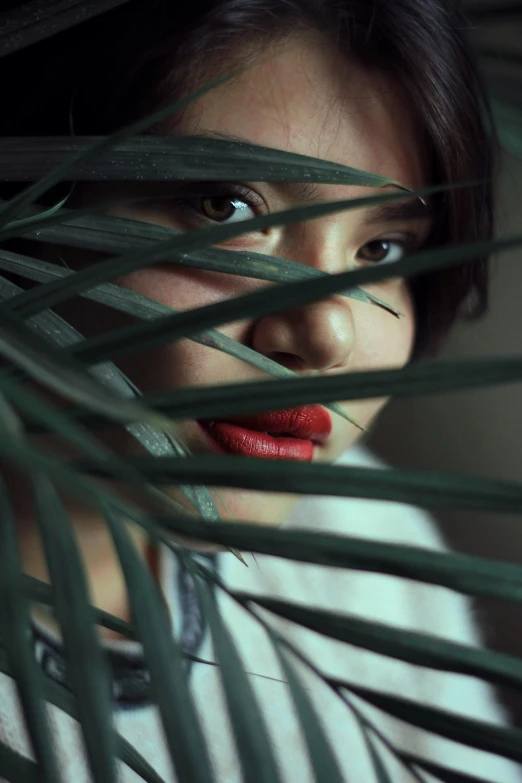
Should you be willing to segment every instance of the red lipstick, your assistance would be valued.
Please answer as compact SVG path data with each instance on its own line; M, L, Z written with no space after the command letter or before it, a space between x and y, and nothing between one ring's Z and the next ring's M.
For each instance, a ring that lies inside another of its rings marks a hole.
M226 420L200 421L200 425L207 435L217 451L260 458L297 460L302 461L312 461L314 444L323 445L327 440L332 428L330 416L320 405L302 407L273 411L261 414L230 417Z

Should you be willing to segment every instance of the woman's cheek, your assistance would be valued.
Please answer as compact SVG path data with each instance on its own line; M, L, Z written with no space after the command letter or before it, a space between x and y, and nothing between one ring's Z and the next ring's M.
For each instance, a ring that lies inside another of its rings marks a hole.
M135 291L177 311L184 311L210 305L248 292L253 287L248 278L214 272L202 269L182 267L164 263L144 269L138 270L117 280L117 284Z
M360 302L354 302L353 306L356 313L354 320L356 335L353 360L349 369L353 371L367 371L402 367L408 362L414 342L415 328L414 314L412 304L405 298L398 299L387 296L385 292L374 293L403 314L399 318L385 310L376 306Z

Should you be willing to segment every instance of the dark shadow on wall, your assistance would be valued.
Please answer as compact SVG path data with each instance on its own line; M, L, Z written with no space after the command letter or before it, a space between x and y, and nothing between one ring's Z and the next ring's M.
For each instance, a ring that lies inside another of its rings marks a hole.
M368 445L380 456L395 466L450 471L522 483L522 382L442 395L399 399L388 403L368 440ZM480 323L458 326L439 359L448 359L522 355L522 251L502 255L493 262L490 312ZM435 515L449 544L458 551L522 564L522 517L513 515L437 511ZM522 604L480 600L477 605L489 647L522 657ZM498 235L519 232L522 227L522 161L505 159L499 191ZM505 690L504 695L518 725L522 727L522 695Z
M371 449L388 462L397 467L440 470L522 481L522 447L517 444L518 451L507 472L494 454L501 449L506 457L515 456L509 449L509 439L517 437L516 432L522 432L522 394L512 388L508 394L507 389L467 394L458 403L454 394L438 399L430 398L392 402L381 416L379 423L367 442ZM432 511L446 540L453 549L472 555L522 564L522 518L511 515L471 512ZM474 601L487 647L522 658L522 605L485 599ZM483 430L477 408L491 408L490 426L494 426L494 405L489 395L498 395L497 403L504 412L518 406L519 427L514 425L508 432L499 425L498 442L492 443ZM501 695L513 718L514 723L522 728L522 694L504 688ZM459 412L462 406L469 410L465 418ZM481 400L474 399L478 394L486 398Z

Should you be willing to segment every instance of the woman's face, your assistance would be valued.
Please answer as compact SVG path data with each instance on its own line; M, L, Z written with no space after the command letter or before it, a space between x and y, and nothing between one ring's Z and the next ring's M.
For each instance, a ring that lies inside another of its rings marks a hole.
M399 89L386 77L340 59L321 39L304 35L260 59L242 75L211 92L190 107L174 133L238 139L251 143L316 157L375 172L414 188L427 183L419 134L411 112ZM315 371L327 374L400 367L409 360L415 331L412 301L405 280L391 279L365 288L406 314L399 319L379 308L341 295L295 309L220 326L222 333L297 372ZM339 213L309 222L243 235L225 245L231 249L254 251L290 259L330 274L395 260L422 244L431 228L428 217L379 220L367 209ZM255 215L289 208L310 199L326 201L375 194L371 189L339 185L312 186L305 197L297 195L294 187L270 183L236 182L217 186L202 184L200 197L183 204L175 200L145 201L112 209L112 213L177 229L190 229L249 218ZM183 340L119 363L143 391L255 381L268 376L230 356L188 340ZM117 282L180 311L191 309L258 290L273 283L163 264L135 272ZM219 490L234 518L277 525L289 515L300 496L233 489ZM361 431L332 412L329 440L313 448L313 462L330 462L358 440ZM209 453L213 447L197 421L179 422L179 434L193 453ZM386 401L382 399L341 402L343 409L367 428Z

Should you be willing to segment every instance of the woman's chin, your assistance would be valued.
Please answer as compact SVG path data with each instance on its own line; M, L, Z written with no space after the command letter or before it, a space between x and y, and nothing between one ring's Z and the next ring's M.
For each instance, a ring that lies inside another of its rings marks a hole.
M212 490L212 495L218 511L223 521L270 526L275 527L280 525L288 519L300 499L300 496L285 493L265 492L254 490L244 490L229 488L221 488L217 490ZM192 549L196 549L200 551L225 551L227 547L209 542L203 542L199 540L186 538L186 545ZM193 507L188 508L186 498L182 498L169 492L169 495L185 506L191 515L196 513Z
M224 521L231 520L246 523L272 526L279 526L288 519L301 497L294 494L225 488L221 488L212 492L216 506Z

